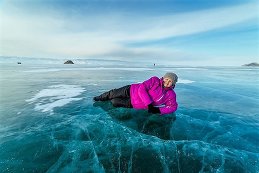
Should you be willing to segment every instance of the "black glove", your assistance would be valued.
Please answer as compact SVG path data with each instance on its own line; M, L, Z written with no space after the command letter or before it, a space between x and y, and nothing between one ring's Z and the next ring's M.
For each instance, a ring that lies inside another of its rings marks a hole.
M148 112L151 113L156 114L157 113L161 113L159 108L157 107L155 107L151 104L149 104L148 107Z

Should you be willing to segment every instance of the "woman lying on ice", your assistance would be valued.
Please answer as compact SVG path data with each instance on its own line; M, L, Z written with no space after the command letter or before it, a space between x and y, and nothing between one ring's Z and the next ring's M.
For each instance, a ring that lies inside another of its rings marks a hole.
M162 115L167 114L174 113L177 109L178 105L176 101L176 94L173 90L175 86L178 79L177 75L174 73L167 73L161 78L154 76L147 80L142 83L133 84L122 87L117 89L113 89L98 96L94 97L94 101L104 101L111 100L113 107L122 107L138 109L147 109L149 113L158 113Z

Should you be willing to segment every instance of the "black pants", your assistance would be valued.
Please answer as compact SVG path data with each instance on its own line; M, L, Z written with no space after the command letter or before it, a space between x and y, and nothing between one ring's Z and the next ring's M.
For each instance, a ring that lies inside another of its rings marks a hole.
M113 89L98 96L100 101L104 101L111 100L112 103L114 107L121 107L132 108L132 106L130 98L130 85L128 85L117 89Z

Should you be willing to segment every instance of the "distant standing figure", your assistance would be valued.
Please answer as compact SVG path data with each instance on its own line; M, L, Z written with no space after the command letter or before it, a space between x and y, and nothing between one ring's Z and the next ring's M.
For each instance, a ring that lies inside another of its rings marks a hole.
M178 105L176 101L176 93L174 92L174 88L178 80L178 76L174 73L167 73L161 78L157 78L159 77L154 76L147 80L142 83L138 83L125 86L117 89L113 89L98 96L94 97L94 101L105 101L110 100L114 107L122 107L138 109L147 109L149 113L160 113L161 115L166 114L174 113L177 109Z

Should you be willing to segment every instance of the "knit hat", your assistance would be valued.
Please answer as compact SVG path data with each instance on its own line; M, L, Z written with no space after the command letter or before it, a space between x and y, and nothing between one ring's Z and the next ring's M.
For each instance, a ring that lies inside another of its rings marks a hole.
M173 81L173 85L174 83L175 85L178 80L178 76L174 73L166 73L164 76L164 78L168 78L172 80Z

